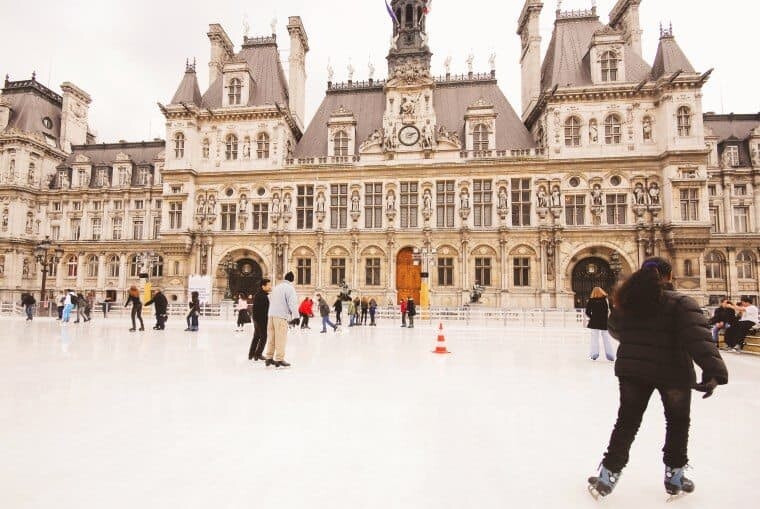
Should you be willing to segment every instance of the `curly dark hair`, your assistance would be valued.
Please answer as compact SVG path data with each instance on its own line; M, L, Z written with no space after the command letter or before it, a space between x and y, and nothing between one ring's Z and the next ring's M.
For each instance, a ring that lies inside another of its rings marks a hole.
M660 257L654 257L646 260L642 265L641 269L632 274L616 291L614 299L614 306L623 313L639 317L647 317L659 312L664 292L667 288L672 272L672 264L667 260Z

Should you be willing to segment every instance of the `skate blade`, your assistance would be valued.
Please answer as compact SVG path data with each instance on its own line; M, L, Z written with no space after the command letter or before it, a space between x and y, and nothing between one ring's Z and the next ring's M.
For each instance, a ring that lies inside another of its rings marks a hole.
M689 493L682 491L679 493L674 495L670 493L666 499L666 503L670 503L675 501L681 498L684 498Z
M599 501L602 496L596 489L593 485L588 485L587 488L589 493L595 501Z

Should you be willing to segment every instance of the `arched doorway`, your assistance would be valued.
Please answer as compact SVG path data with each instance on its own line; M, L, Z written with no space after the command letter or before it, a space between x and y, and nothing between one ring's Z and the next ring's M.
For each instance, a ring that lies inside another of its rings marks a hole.
M259 283L263 277L263 273L260 264L253 259L247 258L236 261L236 269L231 272L229 276L229 286L233 298L236 300L239 293L244 293L246 296L255 294L258 289Z
M574 301L575 308L584 308L589 298L594 287L599 287L610 293L615 285L616 277L608 262L602 258L594 257L582 259L575 267L572 273L572 288L575 294Z
M415 303L420 304L421 274L421 269L419 262L415 262L412 247L401 249L397 255L396 276L396 287L399 299L406 298L410 296L414 299Z

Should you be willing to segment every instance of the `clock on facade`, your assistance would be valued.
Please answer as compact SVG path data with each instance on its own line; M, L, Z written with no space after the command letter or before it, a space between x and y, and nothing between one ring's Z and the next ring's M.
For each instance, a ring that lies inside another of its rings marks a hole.
M420 132L418 128L414 126L404 126L399 132L398 136L400 143L407 146L411 146L417 144L420 138Z

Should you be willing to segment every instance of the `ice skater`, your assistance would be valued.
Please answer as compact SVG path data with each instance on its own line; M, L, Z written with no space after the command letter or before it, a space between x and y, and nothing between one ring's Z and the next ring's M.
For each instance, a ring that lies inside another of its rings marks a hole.
M71 290L66 290L63 302L62 321L62 325L66 325L70 322L71 312L73 308L76 296Z
M376 326L375 318L377 306L377 301L373 298L372 297L369 301L369 310L370 322L370 326Z
M400 309L402 324L401 322L401 327L407 327L407 300L403 298L402 297L400 304Z
M602 340L606 357L610 361L615 361L615 356L608 331L608 323L609 307L607 299L607 293L599 287L595 287L592 291L590 298L587 303L585 313L589 320L588 327L590 330L590 359L597 360L599 353L599 340Z
M24 293L21 298L21 302L25 309L26 317L26 321L32 321L34 314L34 309L36 301L33 295L29 293Z
M165 324L168 318L168 301L160 288L154 291L153 294L152 299L145 303L144 306L154 305L156 324L153 328L155 330L165 330Z
M132 328L128 330L132 332L136 331L136 317L140 323L140 331L144 331L144 323L142 317L142 303L139 296L139 291L136 286L131 286L128 293L128 298L124 305L125 308L130 304L132 305L131 318Z
M335 302L334 303L333 308L336 314L336 322L334 322L338 325L341 325L341 315L343 307L341 296L339 295Z
M199 292L193 291L191 294L191 299L188 305L189 310L186 317L187 327L184 331L192 331L194 332L199 330L199 319L200 311Z
M264 277L259 284L259 290L255 295L253 301L252 317L254 328L254 332L248 358L255 361L264 359L262 354L267 340L268 317L269 307L269 294L272 289L270 280Z
M322 294L317 294L318 306L322 322L322 329L320 333L327 333L327 326L330 326L334 332L338 330L338 325L331 322L330 319L330 307L326 300L320 295Z
M309 318L313 316L313 302L311 298L307 296L301 303L299 307L299 315L301 319L300 326L301 329L310 329L309 324Z
M408 328L414 328L414 316L416 316L416 306L413 299L410 295L407 300L406 311L408 318L408 324L409 322Z
M703 398L710 397L717 386L728 382L728 372L717 348L712 339L706 318L697 303L691 298L671 289L672 265L664 258L651 258L618 289L614 299L614 308L608 322L610 334L620 341L615 369L619 382L620 401L618 415L608 446L597 475L589 478L589 490L595 498L609 495L614 489L629 458L629 452L652 393L658 390L664 407L666 422L666 431L663 460L665 465L664 488L671 497L694 491L694 483L684 476L688 461L687 450L692 389L705 393ZM697 385L694 361L702 368L702 381Z
M266 366L274 365L279 368L290 367L289 363L284 360L288 329L288 323L298 318L298 304L296 292L293 283L295 276L290 270L284 277L284 281L275 287L270 296L270 304L268 312L267 338L266 349L264 356Z
M240 332L244 331L245 324L249 323L250 319L248 313L248 301L244 293L239 293L236 307L237 311L237 323L235 331Z

